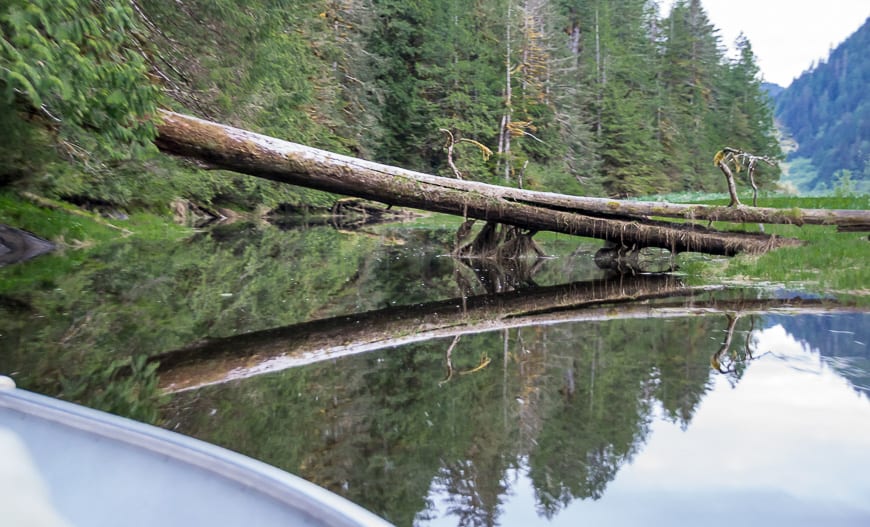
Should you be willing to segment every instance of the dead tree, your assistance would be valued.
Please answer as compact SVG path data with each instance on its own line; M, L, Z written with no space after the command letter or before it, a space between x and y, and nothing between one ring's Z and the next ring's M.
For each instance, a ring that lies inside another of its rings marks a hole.
M729 147L725 147L714 156L714 165L720 168L726 177L729 192L731 199L728 207L741 206L737 193L734 176L728 164L732 163L736 171L740 172L742 166L746 166L750 183L753 189L753 207L757 207L757 200L758 188L754 178L754 173L759 160L771 166L775 166L775 162L765 156L757 156L741 150Z
M627 247L661 247L674 253L691 251L722 255L732 255L743 252L760 253L777 247L801 244L798 240L752 233L718 231L693 224L653 221L646 218L615 213L583 214L581 206L563 206L573 201L571 196L514 189L476 182L439 177L332 153L181 114L162 111L155 144L163 151L203 161L213 167L231 170L272 180L377 201L382 203L456 215L515 226L530 232L544 230L613 241Z

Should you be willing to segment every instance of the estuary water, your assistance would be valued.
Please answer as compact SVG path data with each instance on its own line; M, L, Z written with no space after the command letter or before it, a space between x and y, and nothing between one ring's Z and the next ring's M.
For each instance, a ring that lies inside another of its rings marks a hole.
M95 248L48 255L0 269L0 373L11 375L21 387L156 424L266 461L341 494L398 525L869 525L870 516L870 310L788 286L698 287L678 275L613 274L596 268L592 256L601 243L539 234L545 259L502 262L451 258L456 226L429 219L418 223L342 229L324 226L281 229L261 223L220 226L178 242L142 242L133 237Z

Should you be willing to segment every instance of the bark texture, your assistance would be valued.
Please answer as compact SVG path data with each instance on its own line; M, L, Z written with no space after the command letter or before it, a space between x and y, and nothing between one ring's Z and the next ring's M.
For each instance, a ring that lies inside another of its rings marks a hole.
M675 253L690 251L721 255L731 255L742 252L757 253L785 245L797 245L800 241L761 234L717 231L692 224L678 224L652 220L635 216L642 213L665 217L668 210L676 210L673 205L655 204L645 213L637 203L566 196L557 194L527 191L474 182L439 177L332 153L181 114L162 111L156 144L164 152L194 158L215 167L282 182L394 205L450 214L513 225L531 231L545 230L612 241L626 247L662 247ZM701 218L703 209L687 205L681 217ZM721 220L731 213L718 206L709 218ZM749 209L737 209L735 213L745 221L757 221L746 216ZM793 216L788 223L799 222Z

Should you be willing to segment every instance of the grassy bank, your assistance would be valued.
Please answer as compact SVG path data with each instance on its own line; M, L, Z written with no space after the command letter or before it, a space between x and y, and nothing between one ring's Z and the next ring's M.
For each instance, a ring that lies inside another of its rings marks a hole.
M706 263L691 263L686 269L691 277L708 283L732 282L781 284L786 287L824 294L853 297L862 303L870 301L870 241L866 232L838 232L834 226L809 226L767 225L764 229L767 233L804 240L806 244L800 247L783 248L760 255L742 255L729 259L722 259ZM775 196L759 199L758 206L781 208L870 209L870 196L824 197L811 197L807 198ZM704 203L720 205L727 204L727 198L699 201ZM758 231L758 225L746 225L745 230Z
M728 259L687 258L680 263L689 280L696 283L770 283L817 293L844 295L870 299L870 243L867 233L841 233L831 226L809 226L767 225L764 232L805 240L805 246L784 248L761 255L742 255ZM73 267L88 255L89 248L131 236L149 240L176 240L190 234L190 229L175 224L167 218L146 213L135 213L122 219L107 219L62 202L38 201L4 191L0 195L0 222L27 230L56 243L60 249L69 251L67 258L55 259L57 265ZM793 197L773 196L759 198L759 206L783 208L870 209L870 196L832 197ZM431 215L414 223L418 228L442 224L454 218L441 215ZM706 199L693 195L692 202L720 205L727 204L727 196L715 196ZM22 287L39 280L38 276L17 275L7 273L7 279L14 275ZM731 224L719 224L718 228L760 230L758 225L735 226ZM551 236L542 232L537 239L545 242ZM53 269L48 271L53 274L64 270Z
M99 247L131 237L147 240L177 240L190 235L192 230L175 224L167 218L144 212L134 213L122 218L107 219L65 202L35 196L25 197L9 191L0 192L0 223L25 230L54 243L57 247L55 254L62 253L64 258L45 258L42 265L24 267L12 266L2 274L3 286L0 291L8 294L15 291L25 291L43 282L49 282L55 277L64 275L72 271L89 258L91 251Z

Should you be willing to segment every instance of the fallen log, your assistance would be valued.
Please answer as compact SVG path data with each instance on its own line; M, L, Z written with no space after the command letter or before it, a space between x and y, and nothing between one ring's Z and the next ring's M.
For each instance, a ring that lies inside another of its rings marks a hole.
M578 212L582 208L566 206L571 197L439 177L332 153L181 114L162 111L155 144L164 152L196 159L216 168L230 170L280 182L407 207L502 223L533 231L543 230L608 240L629 248L660 247L675 253L692 251L720 255L732 255L743 252L759 253L782 246L799 245L801 241L754 233L717 231L692 224L678 224L633 217L618 217L614 214L594 215Z

